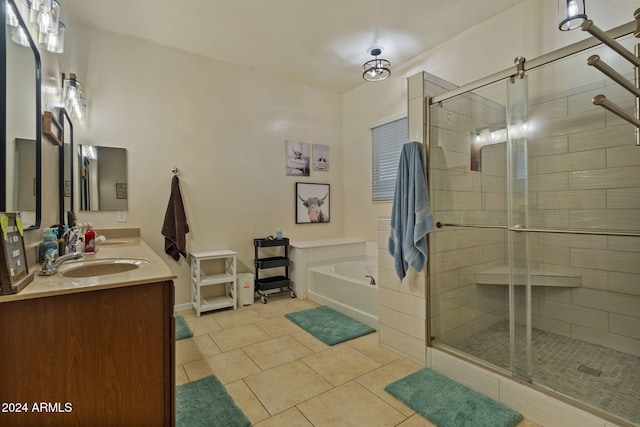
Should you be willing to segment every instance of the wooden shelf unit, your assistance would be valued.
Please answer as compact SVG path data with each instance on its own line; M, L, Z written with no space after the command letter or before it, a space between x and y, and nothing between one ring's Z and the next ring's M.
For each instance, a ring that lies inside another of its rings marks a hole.
M237 279L236 258L237 253L229 250L216 250L210 251L190 253L191 265L191 303L198 316L204 312L231 307L236 310L237 304L236 283ZM224 287L222 295L211 297L204 297L202 292L204 287L210 286L215 286ZM211 273L204 268L204 263L217 261L224 262L223 270L219 272Z

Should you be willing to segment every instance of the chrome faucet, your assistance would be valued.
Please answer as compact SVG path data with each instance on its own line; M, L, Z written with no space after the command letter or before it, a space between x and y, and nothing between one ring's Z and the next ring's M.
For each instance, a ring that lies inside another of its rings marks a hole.
M58 257L58 252L55 250L45 256L45 259L40 271L39 272L40 275L44 275L46 276L55 274L60 265L69 260L73 260L78 259L84 257L84 253L78 252L71 253Z
M370 275L366 275L364 276L370 278L370 285L376 285L376 282L373 276Z

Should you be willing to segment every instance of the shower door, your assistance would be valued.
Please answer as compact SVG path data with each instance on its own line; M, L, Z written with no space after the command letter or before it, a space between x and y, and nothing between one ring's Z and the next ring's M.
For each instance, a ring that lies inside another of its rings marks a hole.
M430 106L429 176L432 212L439 225L430 237L430 328L432 345L461 355L603 413L632 424L640 424L640 311L640 147L635 146L635 127L592 103L593 97L602 93L633 115L635 98L587 64L587 58L596 53L632 81L634 70L601 45L527 71L523 79L507 79L444 99ZM632 51L635 40L631 37L619 41Z
M442 345L529 381L531 369L531 292L529 284L527 234L520 231L527 221L527 145L526 136L527 110L527 78L506 80L451 98L431 107L429 171L432 193L431 208L440 226L432 235L430 244L431 258L431 323L434 346Z

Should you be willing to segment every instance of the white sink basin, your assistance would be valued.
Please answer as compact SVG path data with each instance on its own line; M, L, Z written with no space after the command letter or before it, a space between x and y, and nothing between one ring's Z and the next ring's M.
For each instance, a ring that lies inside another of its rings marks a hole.
M64 277L77 278L83 278L101 276L120 273L137 269L144 265L148 264L149 260L141 258L107 258L109 259L86 260L70 263L59 270Z

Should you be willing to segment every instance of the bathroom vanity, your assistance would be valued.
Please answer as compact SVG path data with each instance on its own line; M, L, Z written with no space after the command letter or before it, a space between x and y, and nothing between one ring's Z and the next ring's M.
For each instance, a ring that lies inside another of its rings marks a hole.
M172 426L175 422L175 395L174 302L173 275L161 259L140 238L127 238L104 242L95 255L86 255L83 259L62 264L57 273L51 276L39 276L18 294L0 297L0 349L3 361L0 377L0 426L50 426L129 425ZM116 259L142 260L133 268L113 274L107 266L95 269L89 265L109 265L118 263Z

